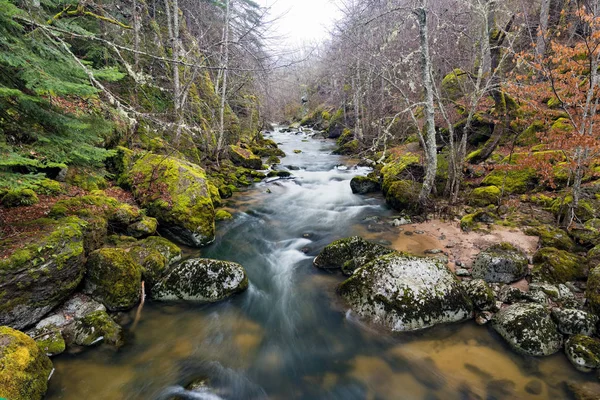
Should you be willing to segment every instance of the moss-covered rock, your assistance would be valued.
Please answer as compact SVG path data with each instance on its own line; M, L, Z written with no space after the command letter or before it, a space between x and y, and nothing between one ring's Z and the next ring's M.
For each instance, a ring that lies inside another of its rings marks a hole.
M380 184L378 180L370 177L364 176L356 176L351 180L350 184L352 192L356 194L366 194L376 192L380 190L381 188Z
M598 214L598 206L597 202L585 199L581 199L578 203L578 205L575 209L575 213L578 219L585 222L586 221L594 219ZM571 195L557 197L550 206L550 211L554 213L559 218L563 219L566 217L573 202L573 199ZM585 236L585 232L583 232Z
M130 236L136 238L141 238L153 235L156 233L158 226L158 222L155 218L144 216L143 215L142 219L129 225L126 230L126 233Z
M481 279L475 279L461 282L461 283L466 294L470 299L475 309L481 311L488 311L493 310L496 306L496 300L493 291L485 281Z
M495 170L485 177L482 183L483 185L494 186L503 189L505 193L512 194L522 194L536 188L537 182L537 175L534 169L530 168L524 168L524 169L500 170Z
M156 236L130 244L123 244L122 247L127 248L131 257L136 263L142 267L142 276L148 291L166 274L169 267L181 259L181 249L166 239Z
M394 252L393 250L377 244L369 242L358 236L348 238L340 239L326 246L314 260L313 262L316 267L323 269L341 269L345 274L350 275L357 269L370 262L380 256Z
M600 244L593 248L587 253L586 260L587 264L590 269L600 266Z
M549 225L542 225L540 226L527 228L525 231L526 234L532 236L538 236L540 240L540 247L552 247L561 250L569 251L573 250L575 244L573 241L565 231L559 228Z
M1 197L0 204L7 207L30 206L39 203L39 199L34 191L30 189L19 189L15 190L9 190Z
M587 274L587 267L584 259L581 257L563 250L559 250L555 248L549 247L540 249L533 257L534 268L533 271L533 279L538 282L565 283L571 281L580 280L585 278Z
M48 179L44 179L37 183L36 184L34 190L36 194L45 195L55 196L63 192L63 188L60 183L54 180Z
M551 314L553 319L556 323L560 332L566 335L576 335L578 334L590 336L596 332L596 326L599 320L597 316L578 309L558 308L553 308Z
M125 249L107 248L103 248L92 253L89 258L87 264L87 273L85 279L85 283L84 292L90 295L95 299L102 303L111 311L126 310L131 308L136 305L140 298L141 278L142 274L140 265L134 262L130 254Z
M261 158L257 156L249 149L245 149L239 146L231 145L229 148L229 154L231 159L234 163L243 167L255 170L260 170L262 167L262 162Z
M574 335L569 338L565 344L565 352L568 358L575 367L577 369L583 372L588 372L596 369L600 369L600 341L596 339L583 335Z
M182 300L200 302L217 302L248 289L248 280L245 270L241 265L230 262L206 259L191 259L181 263L170 269L168 273L157 284L152 287L151 296L153 300L162 301L169 301Z
M467 86L470 80L468 73L458 68L445 75L442 81L442 86L441 86L443 95L447 98L454 101L459 99L469 90Z
M60 328L51 324L39 329L34 329L26 333L34 339L40 349L48 356L54 356L63 353L66 348L66 344L61 332Z
M517 281L525 277L528 272L528 258L522 251L509 243L501 243L492 246L483 251L478 254L473 263L472 270L472 276L477 279L482 279L487 282L502 283L509 283Z
M400 211L404 211L410 214L415 214L421 211L422 207L419 201L419 196L422 184L409 180L399 180L401 181L396 181L391 184L388 189L385 196L387 204L396 210Z
M232 214L225 210L218 210L216 213L215 218L218 222L219 221L229 220L233 218Z
M480 210L474 213L465 215L462 219L461 217L460 226L462 231L467 232L476 230L480 227L480 223L491 224L495 222L495 217L487 211Z
M468 204L472 206L479 207L485 207L492 204L497 205L499 201L502 194L501 190L496 186L487 186L474 189L471 193L468 198Z
M588 277L586 290L585 297L590 308L597 316L600 316L600 265L590 270Z
M0 330L0 398L12 400L42 400L47 390L47 383L53 368L52 363L46 354L39 348L34 340L22 332L3 326Z
M392 157L388 160L385 166L381 169L382 187L384 194L388 191L393 182L400 180L404 180L411 177L412 173L415 168L420 168L420 159L418 155L410 153L407 153L402 156Z
M353 311L370 322L384 326L393 331L412 331L427 328L438 324L462 321L471 317L472 305L455 276L445 265L434 259L416 257L408 254L392 253L378 258L356 270L352 276L339 287L339 293L349 304Z
M587 221L581 226L576 227L571 230L570 233L577 243L588 248L596 246L600 241L600 219L595 218Z
M77 288L83 277L85 270L84 240L83 233L85 222L74 216L57 221L47 220L39 221L41 230L39 234L31 243L16 251L7 258L0 260L0 324L6 325L19 329L32 325L62 302Z
M333 153L333 154L342 155L353 155L358 153L358 150L360 146L360 142L356 139L354 139L342 145L336 149Z
M152 154L148 154L136 162L130 172L131 181L135 183L133 193L141 204L148 209L148 213L159 220L161 226L167 233L183 243L192 246L203 246L213 241L215 233L214 214L214 207L210 196L206 174L203 169L196 165L184 161Z
M492 326L511 346L515 350L520 353L533 356L547 356L555 353L560 350L562 343L562 336L558 331L557 327L551 318L548 310L542 305L530 303L524 304L515 304L503 309L494 316L492 320Z
M103 310L98 310L89 313L76 320L65 329L65 333L68 337L69 342L81 346L90 346L101 341L116 347L121 347L124 343L124 338L122 328Z
M107 189L108 185L103 173L99 173L95 170L77 167L70 167L67 172L66 181L68 184L79 187L88 191Z

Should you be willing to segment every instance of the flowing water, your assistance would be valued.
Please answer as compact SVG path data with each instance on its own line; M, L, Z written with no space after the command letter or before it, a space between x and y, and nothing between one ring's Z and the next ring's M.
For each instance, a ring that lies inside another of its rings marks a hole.
M236 218L218 225L218 237L214 244L199 251L188 250L188 255L240 262L246 269L251 283L248 291L228 301L212 305L146 303L139 324L127 331L127 345L118 351L101 346L76 354L66 354L53 358L56 370L50 382L48 399L340 399L496 399L513 398L548 399L565 398L564 381L590 379L575 372L562 353L542 360L515 355L488 327L477 327L474 322L438 327L417 333L393 335L365 325L348 313L334 291L344 277L314 269L312 260L322 247L334 240L357 234L366 235L397 247L420 253L434 245L430 237L401 235L387 223L394 215L379 196L358 196L352 194L348 183L353 176L368 173L367 168L354 168L351 160L330 154L334 143L300 134L276 132L269 134L288 155L282 165L292 165L294 178L265 181L236 196L229 205ZM185 391L184 387L197 380L207 381L210 387L198 392Z

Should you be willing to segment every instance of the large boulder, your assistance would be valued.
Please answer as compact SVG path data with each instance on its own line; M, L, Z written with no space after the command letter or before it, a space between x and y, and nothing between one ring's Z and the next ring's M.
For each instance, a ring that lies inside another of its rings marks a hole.
M14 252L7 258L0 260L0 325L8 325L18 330L34 324L69 297L81 282L85 272L84 235L83 231L86 223L79 218L69 217L56 222L40 221L40 234L24 247Z
M478 254L472 265L472 274L473 278L484 280L491 283L509 283L517 281L525 277L528 272L528 260L525 254L514 246L508 243L501 243L492 246Z
M475 309L482 311L488 311L493 310L496 306L496 300L493 291L485 281L481 279L475 279L471 280L460 282L467 295L471 300Z
M503 309L494 316L492 320L492 326L517 352L528 355L537 356L547 356L556 353L562 347L562 336L558 331L557 327L551 318L548 310L542 305L531 303L515 304Z
M384 326L394 331L412 331L427 328L438 324L462 321L471 317L472 305L458 281L449 269L439 261L429 258L422 258L402 253L392 253L378 258L355 271L353 275L340 286L339 293L356 313L367 320Z
M365 176L357 176L352 179L350 183L351 189L354 194L366 194L376 192L380 190L381 188L379 181L373 178Z
M92 253L89 258L87 264L87 272L85 280L84 293L88 294L96 300L102 303L111 311L127 310L135 306L138 302L140 298L141 282L142 273L140 265L134 262L130 254L125 249L111 248L103 248Z
M571 281L586 279L587 273L587 267L585 259L569 252L550 247L540 249L533 257L534 268L533 271L533 277L535 281L555 283L565 283Z
M369 242L358 236L348 238L340 239L326 246L323 250L314 260L314 265L319 268L324 269L341 269L345 274L350 275L358 268L379 257L393 252L393 250L377 244Z
M242 147L234 145L229 146L229 154L231 159L234 163L243 167L251 169L258 170L262 169L262 162L261 158L255 155L251 150L242 148Z
M129 174L135 197L143 206L147 208L150 215L158 219L161 228L179 241L190 246L201 247L213 241L215 233L214 209L209 189L205 171L197 165L170 157L153 154L147 154L134 164Z
M217 302L248 289L248 280L245 270L241 265L231 262L206 259L189 259L171 268L167 274L156 284L151 288L151 296L153 300L166 301L183 300L201 302Z
M552 311L552 317L556 323L560 332L566 335L575 335L580 334L589 336L594 334L596 331L596 326L598 322L598 317L594 315L578 309L554 308Z
M543 225L536 227L528 228L525 232L527 235L538 236L539 238L540 247L552 247L560 250L571 251L575 246L575 244L565 231L559 228L549 225Z
M166 273L169 267L181 259L182 252L180 248L166 239L156 236L155 236L123 246L128 249L129 254L135 262L142 267L142 275L146 288L151 289Z
M587 282L587 286L585 294L585 297L590 308L596 315L600 315L600 266L597 266L590 271Z
M600 369L600 341L590 337L582 335L574 335L569 338L565 344L565 352L568 358L575 367L577 369L583 372L588 372L596 369Z
M419 201L419 195L422 186L420 183L410 180L400 180L392 183L386 192L385 196L387 204L395 210L406 212L410 214L415 214L419 212L422 207Z
M3 325L0 329L0 398L12 400L41 400L47 391L47 383L53 368L52 363L46 354L40 350L35 341L25 334Z

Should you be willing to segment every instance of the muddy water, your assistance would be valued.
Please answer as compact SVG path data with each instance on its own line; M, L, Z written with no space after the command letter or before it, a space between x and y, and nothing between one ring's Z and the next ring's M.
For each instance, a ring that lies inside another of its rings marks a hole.
M293 171L294 179L263 182L238 195L229 205L235 211L234 220L219 224L217 240L212 246L187 255L224 259L242 263L247 270L251 284L249 290L229 301L213 305L169 304L147 303L135 330L127 330L127 345L118 351L101 346L76 355L68 354L54 358L56 371L50 383L48 399L168 399L175 395L192 399L444 399L494 398L547 399L565 398L564 381L591 379L575 372L562 354L542 359L527 358L512 353L489 328L476 326L473 322L436 328L412 334L392 335L364 325L348 313L335 294L335 288L344 278L313 269L312 259L324 245L338 238L359 234L403 250L421 253L438 245L435 239L418 234L406 235L388 224L394 215L379 196L357 196L350 193L349 180L355 175L369 173L366 169L354 168L349 160L331 154L332 142L308 138L305 134L271 133L288 155L282 164L301 168ZM183 388L196 379L211 383L212 390L194 394Z

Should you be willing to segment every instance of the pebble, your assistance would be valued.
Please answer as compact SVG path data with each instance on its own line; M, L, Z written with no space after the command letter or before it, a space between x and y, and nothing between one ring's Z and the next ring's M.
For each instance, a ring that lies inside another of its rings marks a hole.
M426 233L423 231L419 231L421 230L413 232L418 235L421 235Z
M477 324L481 326L486 324L491 321L492 317L493 317L493 313L489 311L484 311L482 312L477 314L475 321Z
M396 227L409 224L411 223L410 219L402 218L398 219L394 219L394 220L390 222L390 225Z
M406 234L404 235L410 236L414 235L414 232L410 231L407 231L403 233Z
M425 254L438 254L442 253L442 250L438 249L429 249L424 251Z
M471 276L471 274L469 270L462 268L460 268L456 270L455 274L460 277L464 277Z

